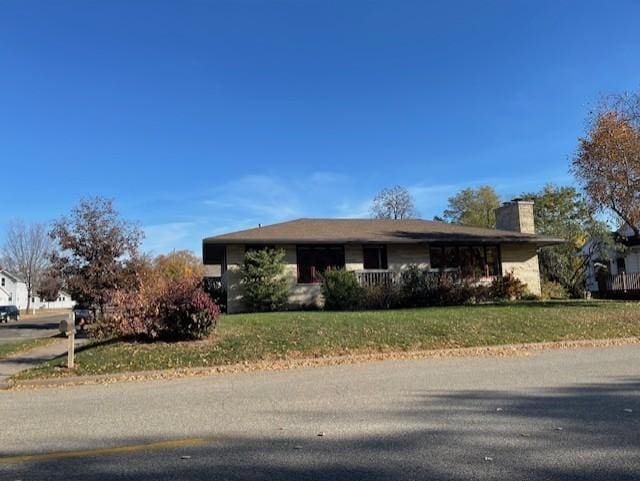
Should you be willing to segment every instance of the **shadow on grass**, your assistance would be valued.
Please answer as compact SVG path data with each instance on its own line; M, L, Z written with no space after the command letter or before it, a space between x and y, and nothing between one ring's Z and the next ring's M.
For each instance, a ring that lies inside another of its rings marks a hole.
M4 472L16 479L83 480L134 479L143 481L228 479L233 480L314 480L318 481L363 480L503 480L512 479L570 481L637 480L640 469L640 417L640 379L621 379L602 384L575 385L532 392L486 391L476 390L448 393L425 391L407 393L397 409L390 411L373 407L356 415L369 420L359 426L353 412L325 412L314 410L275 411L266 415L284 416L289 423L308 430L309 436L289 435L275 429L258 435L218 436L214 425L210 428L211 440L205 445L176 449L148 451L100 457L88 457L0 466L0 475ZM116 433L113 439L101 440L103 445L132 445L160 441L161 437L126 437ZM316 427L325 421L347 425L353 430L318 438ZM386 423L384 431L375 427L377 423Z

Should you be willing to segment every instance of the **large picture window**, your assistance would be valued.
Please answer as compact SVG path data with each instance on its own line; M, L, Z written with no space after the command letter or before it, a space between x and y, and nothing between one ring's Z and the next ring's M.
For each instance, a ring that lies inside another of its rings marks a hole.
M364 269L388 269L387 256L387 250L385 245L377 245L375 246L363 246L363 265Z
M321 281L321 274L330 268L344 268L345 264L344 251L343 246L323 245L299 245L297 248L297 257L298 283L316 283Z
M459 270L464 277L474 277L493 276L500 275L500 265L499 246L434 246L430 247L430 260L432 269L443 270Z

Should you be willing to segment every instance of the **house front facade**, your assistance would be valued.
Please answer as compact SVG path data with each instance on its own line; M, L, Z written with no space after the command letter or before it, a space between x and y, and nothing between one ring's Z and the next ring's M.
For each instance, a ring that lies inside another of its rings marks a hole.
M593 296L608 297L627 296L640 297L640 240L630 227L626 226L611 234L618 248L611 248L606 252L598 252L598 246L589 242L582 248L582 255L588 257L586 288Z
M11 273L5 270L0 270L0 305L15 305L20 309L26 308L28 293L26 283Z
M0 305L14 305L23 310L27 308L28 300L28 291L26 283L13 274L5 270L0 270ZM75 304L68 293L61 291L55 300L49 301L41 298L34 293L29 304L30 308L37 309L63 309L72 308Z
M483 281L510 272L523 281L531 293L540 294L540 280L537 251L541 246L555 244L562 241L536 235L533 222L533 203L514 199L497 210L498 229L485 229L417 219L398 220L376 219L301 219L207 238L203 240L203 259L208 276L222 279L227 291L227 309L229 313L245 311L240 271L246 251L266 247L283 249L285 253L286 275L290 282L289 308L299 308L322 305L321 275L327 268L343 268L355 272L361 283L370 285L381 282L387 282L412 265L434 272L458 272L462 277Z

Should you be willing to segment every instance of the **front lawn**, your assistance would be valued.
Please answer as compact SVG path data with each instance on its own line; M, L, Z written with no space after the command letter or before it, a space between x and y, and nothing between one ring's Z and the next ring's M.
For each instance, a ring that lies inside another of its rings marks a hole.
M149 344L114 341L93 344L77 350L77 369L74 374L99 374L171 368L208 367L266 360L343 355L354 353L402 351L554 341L632 337L640 336L640 303L616 301L568 301L564 302L539 302L492 305L353 312L332 312L316 311L226 315L220 319L218 328L209 341L169 344L163 343ZM67 374L58 368L66 360L61 358L35 369L21 373L18 378L61 376Z
M51 337L45 338L29 339L17 341L0 343L0 360L23 353L35 348L45 346L53 342L57 338Z

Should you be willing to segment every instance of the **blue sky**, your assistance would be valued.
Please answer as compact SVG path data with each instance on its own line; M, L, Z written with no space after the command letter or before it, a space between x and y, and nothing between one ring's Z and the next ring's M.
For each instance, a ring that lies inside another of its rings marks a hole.
M490 183L506 198L541 187L545 182L571 183L568 166L588 110L600 94L640 89L640 3L636 1L594 2L471 1L467 2L355 1L44 1L0 0L0 162L3 179L0 225L15 218L45 222L66 213L84 195L112 196L124 217L139 222L146 232L145 249L158 253L181 247L198 251L203 236L299 217L366 217L370 198L383 187L398 184L409 187L424 218L442 213L448 197L461 188Z

